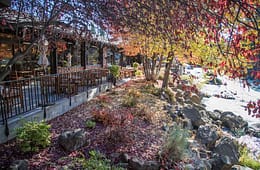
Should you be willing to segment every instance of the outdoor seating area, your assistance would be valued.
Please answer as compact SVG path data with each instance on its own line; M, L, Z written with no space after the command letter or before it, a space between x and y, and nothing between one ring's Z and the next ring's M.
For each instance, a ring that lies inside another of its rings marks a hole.
M118 76L122 79L123 78L133 77L135 74L135 73L134 69L130 68L124 68L120 70L120 76Z
M99 68L87 70L82 70L78 71L75 69L71 69L71 73L67 67L66 73L49 75L38 76L38 77L29 76L26 78L21 78L17 80L6 81L0 83L1 89L0 95L1 97L0 108L2 115L0 119L1 123L5 120L32 110L36 108L44 106L50 103L54 103L59 100L63 98L68 98L81 92L85 92L89 89L93 87L97 87L103 83L109 83L109 70L104 68ZM132 71L127 69L121 72L120 79L131 77L133 76ZM25 72L29 74L29 72Z
M17 108L24 108L24 103L23 98L24 100L22 89L22 87L20 83L13 82L8 85L9 86L4 87L1 91L1 112L11 113L11 117L12 115L12 110L13 108L17 110Z

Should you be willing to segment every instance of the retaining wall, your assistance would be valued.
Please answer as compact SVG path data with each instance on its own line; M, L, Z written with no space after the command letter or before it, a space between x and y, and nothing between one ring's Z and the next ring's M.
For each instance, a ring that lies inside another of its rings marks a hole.
M24 121L38 121L44 120L44 114L46 114L46 119L47 121L57 117L65 113L75 107L78 106L83 103L90 100L99 94L106 91L106 90L111 88L111 83L106 83L108 84L103 84L96 88L90 89L89 88L88 93L86 92L81 93L71 97L69 100L69 98L65 98L61 100L56 102L55 104L48 106L44 108L38 108L32 111L11 119L8 122L9 136L6 136L5 133L6 129L6 125L1 124L0 127L0 143L3 143L9 140L14 138L16 135L16 129L21 126Z

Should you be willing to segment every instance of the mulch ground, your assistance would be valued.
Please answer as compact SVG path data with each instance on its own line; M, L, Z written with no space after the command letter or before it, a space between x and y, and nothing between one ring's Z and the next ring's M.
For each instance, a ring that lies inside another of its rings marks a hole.
M128 109L133 113L134 117L133 121L119 130L115 133L111 134L111 129L98 121L94 129L88 129L85 124L86 120L93 118L93 110L102 107L109 109L123 109L122 103L130 89L143 90L141 89L148 83L142 80L129 81L129 82L101 95L109 96L110 100L109 103L102 103L96 98L79 106L64 114L48 122L51 126L51 145L47 148L43 149L36 153L22 153L15 139L0 145L0 169L7 169L14 160L25 159L29 160L30 169L58 169L62 166L70 163L76 157L83 156L88 157L89 150L97 150L104 154L115 163L118 161L112 156L116 153L127 153L131 156L133 156L147 160L155 160L162 145L165 139L166 135L162 128L163 123L171 123L169 118L163 108L167 103L163 101L157 96L147 93L142 93L138 100L137 106ZM79 150L69 153L64 151L58 143L58 136L63 132L67 130L73 130L79 128L84 129L87 133L87 137L90 142Z

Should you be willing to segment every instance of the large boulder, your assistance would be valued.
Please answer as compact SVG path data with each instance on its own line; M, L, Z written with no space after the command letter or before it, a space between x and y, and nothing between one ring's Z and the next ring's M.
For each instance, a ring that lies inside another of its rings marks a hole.
M129 168L127 169L134 170L159 170L160 168L160 164L158 162L154 161L145 161L141 159L134 157L130 159L129 158L128 164L129 162Z
M196 166L196 170L211 170L212 168L211 162L209 160L205 159L199 159L201 160L196 160L194 163L195 168Z
M220 154L214 154L212 160L211 158L212 170L230 170L233 164L231 162L228 156L218 155Z
M185 105L183 104L187 101L182 97L178 97L180 98L176 98L177 103L180 105Z
M207 112L210 118L215 121L219 120L221 116L221 112L214 110L213 112L209 111Z
M191 107L185 106L182 111L185 117L191 120L191 122L194 128L198 128L200 125L204 125L205 124L209 121L205 115L197 109L193 107Z
M200 111L203 111L201 110L206 111L205 106L206 105L200 104L192 103L193 107L194 107Z
M184 93L181 89L177 89L175 95L176 99L177 98L183 97Z
M247 129L247 133L254 136L258 138L260 138L260 123L253 123L255 124L251 124L249 128Z
M239 165L236 165L232 166L231 170L254 170L252 169L251 168Z
M233 165L235 166L232 166L231 170L254 170L245 166L237 165Z
M236 131L238 129L247 128L248 126L248 122L244 121L242 117L240 116L238 116L231 112L223 112L221 115L220 120L222 121L222 125L228 128L232 131Z
M217 142L213 151L216 153L215 158L212 164L214 170L227 170L231 169L231 167L239 162L239 154L237 145L235 144L233 140L227 137L223 137Z
M191 92L190 101L191 99L192 103L199 104L201 103L201 99L200 96L196 95L198 94L192 93Z
M190 119L186 118L182 119L181 118L182 127L186 129L191 130L193 129L193 126Z
M28 170L29 169L28 166L29 165L27 160L16 160L13 162L12 163L10 166L10 169L13 170Z
M58 143L67 151L70 152L76 150L81 147L85 145L87 141L86 136L86 132L85 132L81 129L75 129L77 130L67 131L66 131L60 135L58 139Z
M201 125L198 129L196 136L196 140L197 140L201 143L206 145L208 148L212 148L215 144L215 143L219 137L218 133L217 132L217 127L212 125Z

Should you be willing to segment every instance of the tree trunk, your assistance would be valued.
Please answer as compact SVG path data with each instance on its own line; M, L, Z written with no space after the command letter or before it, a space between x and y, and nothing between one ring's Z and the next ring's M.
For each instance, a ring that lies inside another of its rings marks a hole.
M156 69L156 75L158 76L160 72L163 59L163 56L161 55L160 54L159 63Z
M157 78L159 73L156 69L157 65L157 60L156 56L155 56L151 58L145 57L143 57L143 64L145 77L147 81L155 81ZM159 66L157 67L160 67L161 60L160 62L159 60ZM161 57L160 59L162 59Z
M168 84L169 80L170 70L172 65L174 54L171 52L169 52L167 60L168 62L165 69L163 82L162 85L162 89L168 88Z
M34 43L32 43L24 52L15 54L9 61L5 67L0 70L1 71L0 74L0 82L4 80L7 75L9 75L9 74L11 71L13 64L17 63L15 62L22 58L26 56L30 51L34 45Z

